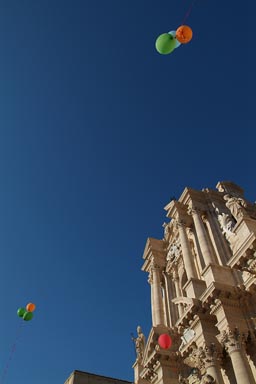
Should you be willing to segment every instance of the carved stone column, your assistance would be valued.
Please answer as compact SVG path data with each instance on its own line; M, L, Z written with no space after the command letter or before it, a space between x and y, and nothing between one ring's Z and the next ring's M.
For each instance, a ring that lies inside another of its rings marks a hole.
M181 290L179 284L179 279L178 274L175 270L173 273L173 279L175 287L176 293L176 297L181 297L182 295ZM181 317L183 313L183 310L181 304L177 304L178 306L178 311L179 317Z
M164 324L169 327L170 327L170 318L169 314L168 297L167 287L166 286L164 273L162 271L162 274L164 279L161 283L162 297L163 306L164 316Z
M208 236L201 218L199 210L192 206L192 207L189 208L188 213L192 215L199 244L205 261L206 266L210 263L214 263L214 261L209 243Z
M172 327L176 322L178 317L177 314L177 309L176 305L172 302L172 298L176 297L175 296L173 290L173 283L174 282L170 281L170 276L163 272L164 282L165 282L166 302L166 310L167 326Z
M188 279L188 280L192 278L197 278L197 276L194 262L193 261L193 256L191 251L189 242L186 231L185 223L182 221L178 221L176 222L178 227L181 245L183 258L185 268Z
M229 329L221 334L219 338L224 345L231 359L237 383L255 384L255 380L254 380L250 366L245 352L244 345L243 337L241 337L237 328L236 327L233 331Z
M224 384L223 375L222 377L221 371L218 360L217 359L217 353L216 349L215 344L212 343L204 348L202 351L201 356L206 372L214 378L218 384Z
M153 280L153 276L152 269L149 270L148 281L149 285L150 283L151 289L151 308L152 320L152 324L155 324L155 313L153 307L154 309L154 302L153 287L152 288Z
M164 325L164 314L163 303L160 272L161 274L160 267L154 262L152 262L150 272L149 282L151 285L151 300L152 316L152 320L153 326L162 325Z

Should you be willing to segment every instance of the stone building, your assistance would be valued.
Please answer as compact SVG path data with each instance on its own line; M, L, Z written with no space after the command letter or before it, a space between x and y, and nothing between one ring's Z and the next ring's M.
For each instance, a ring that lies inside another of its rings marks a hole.
M65 382L64 384L133 384L127 381L113 378L95 374L90 373L77 370L74 370Z
M179 199L171 201L165 208L170 222L164 225L164 238L160 240L152 238L147 240L143 257L144 261L142 270L148 273L148 279L151 289L152 327L147 340L138 326L138 336L135 340L137 356L134 366L135 384L201 384L205 383L228 384L249 384L256 383L256 229L256 205L246 200L242 188L231 182L218 182L216 190L204 189L200 192L186 187ZM170 349L162 349L158 344L158 336L164 333L170 334L173 343Z

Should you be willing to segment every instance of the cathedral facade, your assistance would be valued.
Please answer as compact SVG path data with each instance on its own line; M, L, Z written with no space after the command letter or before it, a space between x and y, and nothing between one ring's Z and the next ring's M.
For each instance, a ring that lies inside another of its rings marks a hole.
M178 200L172 200L165 208L169 222L164 224L164 236L162 240L151 238L147 240L143 257L144 261L142 270L147 273L151 291L152 328L146 341L141 328L137 329L138 335L135 341L137 358L133 366L134 370L135 384L201 384L205 383L226 384L256 384L256 205L246 200L242 188L231 182L219 182L215 190L209 189L197 190L186 188ZM168 334L172 340L172 345L168 350L160 348L157 340L161 334Z

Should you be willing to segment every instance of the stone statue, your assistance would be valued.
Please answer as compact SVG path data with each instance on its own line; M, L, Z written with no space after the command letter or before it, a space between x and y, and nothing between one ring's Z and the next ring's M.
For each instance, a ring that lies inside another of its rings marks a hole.
M132 338L135 344L135 347L137 355L137 361L140 362L142 361L145 348L145 337L140 326L138 326L137 329L137 338Z
M168 225L165 221L162 226L164 229L164 235L165 237L168 236L170 230L169 223Z
M227 194L225 195L224 196L224 200L226 201L226 205L227 207L230 211L232 215L237 221L246 214L245 207L246 209L247 205L244 199L236 197L232 197L231 195Z

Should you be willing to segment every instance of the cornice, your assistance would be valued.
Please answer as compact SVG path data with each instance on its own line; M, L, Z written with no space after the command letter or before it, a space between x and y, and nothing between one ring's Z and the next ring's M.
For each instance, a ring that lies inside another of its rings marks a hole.
M152 262L156 263L157 264L161 267L165 267L166 263L166 259L167 245L165 241L152 238L148 238L146 244L145 249L143 254L143 258L145 261L141 269L144 271L148 272L150 271Z
M256 235L253 233L251 233L247 238L240 246L229 260L227 264L229 266L232 268L236 268L241 269L238 267L248 259L248 255L246 253L247 250L253 245L256 240Z

